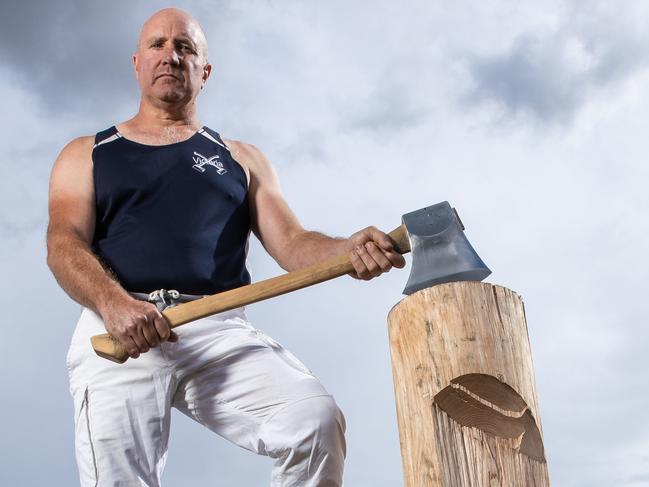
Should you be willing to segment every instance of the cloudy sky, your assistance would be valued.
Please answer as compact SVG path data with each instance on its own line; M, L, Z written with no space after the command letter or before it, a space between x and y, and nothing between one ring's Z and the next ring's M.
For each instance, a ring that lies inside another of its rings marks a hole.
M597 487L649 485L649 398L647 300L649 213L647 154L649 150L649 3L641 1L404 1L193 1L176 2L199 18L207 34L214 73L200 99L201 121L229 137L250 141L262 149L275 164L287 199L306 227L343 237L371 223L389 231L400 223L400 214L447 199L456 206L467 228L467 235L494 273L488 280L519 292L525 302L550 473L554 486ZM60 149L75 136L94 133L135 114L138 96L129 61L140 24L164 3L3 0L0 10L0 90L4 115L0 132L0 267L0 303L3 321L0 485L75 485L72 402L68 394L65 354L80 308L59 289L45 265L46 190L51 166ZM345 480L348 486L392 487L403 484L386 324L387 311L399 301L408 272L396 270L369 283L343 278L247 308L251 321L301 357L333 394L347 417L349 444ZM271 462L233 446L175 413L165 485L267 486ZM281 271L254 240L249 259L256 281Z

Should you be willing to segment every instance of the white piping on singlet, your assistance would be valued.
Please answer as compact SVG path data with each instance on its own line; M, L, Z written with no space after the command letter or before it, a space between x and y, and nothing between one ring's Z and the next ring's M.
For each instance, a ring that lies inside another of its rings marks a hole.
M211 141L217 144L225 149L229 152L229 148L222 143L220 142L206 131L204 130L206 129L202 128L198 130L198 133L202 135Z
M94 149L103 144L111 142L118 139L122 137L122 135L118 132L113 135L95 144L94 143L93 149Z

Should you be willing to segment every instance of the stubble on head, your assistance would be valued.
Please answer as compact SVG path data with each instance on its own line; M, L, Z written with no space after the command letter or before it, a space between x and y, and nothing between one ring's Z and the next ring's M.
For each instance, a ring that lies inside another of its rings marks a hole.
M136 49L136 53L140 53L145 43L159 26L162 23L178 20L185 22L188 35L195 41L198 48L198 52L202 58L202 60L206 65L208 62L208 43L204 32L198 21L190 14L182 9L172 8L166 8L158 11L149 17L143 24L139 34Z
M167 8L157 12L145 21L139 34L137 50L133 57L135 72L141 92L141 109L151 106L176 112L175 116L183 117L187 110L194 112L194 100L204 85L211 72L211 66L207 60L207 40L199 23L187 12L174 8Z

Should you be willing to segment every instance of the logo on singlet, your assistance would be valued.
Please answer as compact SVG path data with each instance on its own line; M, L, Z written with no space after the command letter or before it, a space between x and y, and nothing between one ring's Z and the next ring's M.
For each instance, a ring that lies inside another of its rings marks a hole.
M227 174L227 170L223 167L223 163L219 159L219 155L211 156L213 157L208 158L199 153L195 152L194 153L193 161L196 163L192 167L198 171L202 173L206 171L204 165L209 165L214 167L219 175Z

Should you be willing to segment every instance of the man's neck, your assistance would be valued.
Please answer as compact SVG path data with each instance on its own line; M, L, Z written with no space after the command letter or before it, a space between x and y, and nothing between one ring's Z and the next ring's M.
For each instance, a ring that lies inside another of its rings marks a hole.
M127 122L131 126L136 127L141 131L149 131L154 132L171 128L179 130L186 128L190 130L198 130L201 126L196 113L195 102L186 103L182 102L175 104L160 102L153 104L149 101L143 98L140 103L139 110L135 117Z
M177 106L155 106L142 100L137 114L131 119L119 125L118 129L125 137L139 142L155 144L164 144L177 142L188 138L202 126L197 117L194 103Z

